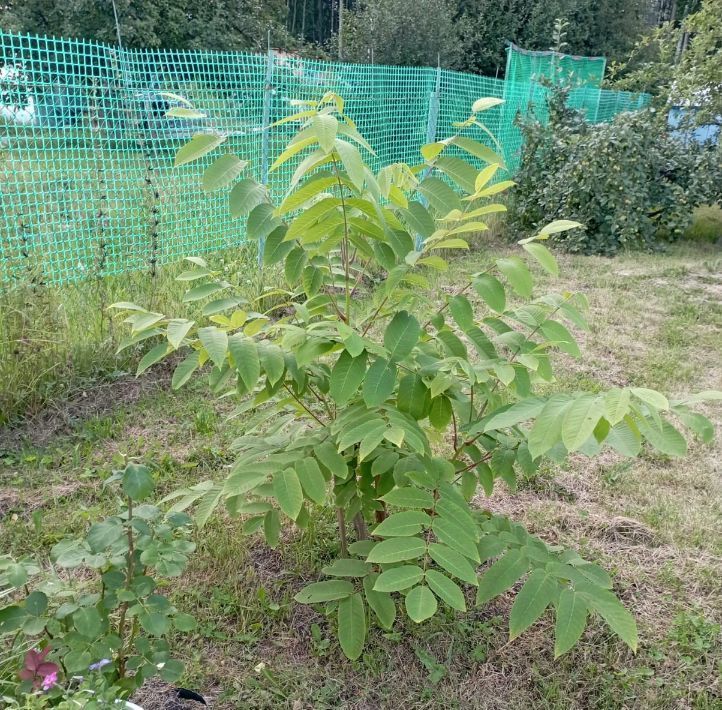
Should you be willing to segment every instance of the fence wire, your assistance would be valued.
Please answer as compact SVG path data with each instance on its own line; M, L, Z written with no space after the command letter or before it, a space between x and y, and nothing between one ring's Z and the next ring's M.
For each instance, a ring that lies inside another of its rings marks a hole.
M507 81L431 68L359 65L301 59L273 51L266 55L196 51L130 50L87 41L0 32L0 286L20 280L43 284L56 284L144 269L155 271L158 265L189 255L220 250L244 243L242 222L230 218L226 193L202 193L198 182L202 167L195 165L173 168L174 152L196 132L212 127L229 135L224 148L250 161L248 173L263 181L268 156L275 155L294 130L290 125L268 132L267 125L295 111L290 100L319 98L325 91L335 91L346 99L347 109L378 154L371 162L377 166L397 161L418 163L421 144L454 133L452 123L466 118L474 100L485 95L503 98L505 103L485 113L484 120L503 146L505 160L512 171L518 160L522 140L514 118L532 112L544 121L548 89L536 80ZM571 90L569 104L584 111L589 121L607 121L621 111L635 110L649 103L648 95L606 91L587 84ZM168 117L167 113L176 103L163 94L172 91L208 114L202 122ZM294 166L289 165L269 178L271 191L278 195Z

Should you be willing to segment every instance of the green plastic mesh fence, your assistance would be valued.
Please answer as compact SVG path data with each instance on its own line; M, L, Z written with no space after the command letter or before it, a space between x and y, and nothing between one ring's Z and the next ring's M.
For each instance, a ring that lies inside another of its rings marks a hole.
M203 166L172 167L175 151L195 133L213 126L230 136L225 148L251 161L248 169L256 179L266 180L277 195L294 165L268 175L266 167L295 129L290 124L268 131L269 124L295 111L291 99L316 99L330 89L345 97L348 111L377 152L376 166L396 161L419 162L419 145L454 133L452 122L466 118L472 102L483 95L503 98L506 102L484 114L485 122L501 143L509 170L517 163L521 139L514 120L518 112L534 111L543 121L547 89L535 81L506 81L436 69L346 64L305 60L275 52L265 55L192 51L126 50L98 43L0 32L0 201L0 285L6 288L15 281L55 284L155 267L188 255L225 249L243 243L242 221L230 218L226 193L205 194L198 185ZM648 101L648 97L584 87L575 88L570 99L584 109L590 121L608 120L620 111L636 109ZM193 103L208 115L202 122L166 116L175 104L164 92L171 92Z
M554 51L533 51L523 49L510 42L507 46L506 80L517 83L525 83L529 82L563 84L576 88L581 87L601 88L606 65L605 57L586 57L562 54Z

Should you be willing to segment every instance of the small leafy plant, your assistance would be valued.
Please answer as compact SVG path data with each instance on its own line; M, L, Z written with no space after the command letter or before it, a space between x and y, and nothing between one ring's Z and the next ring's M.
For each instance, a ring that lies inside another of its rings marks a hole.
M247 237L257 241L265 266L282 265L287 284L283 302L261 313L257 302L247 303L199 257L188 258L193 267L178 278L192 284L184 301L203 304L201 321L165 316L129 302L117 304L131 330L127 344L156 339L138 367L139 373L177 350L187 353L172 375L176 390L204 368L214 393L244 398L236 413L248 415L244 434L234 443L239 455L226 480L206 480L167 497L177 512L193 506L201 527L221 502L231 514L243 516L244 533L261 532L271 547L279 545L284 519L304 529L317 505L336 508L339 556L322 569L324 578L305 587L295 597L299 603L319 605L337 616L340 647L351 660L362 654L370 621L391 630L401 609L416 624L436 615L440 604L465 612L473 588L478 606L522 583L511 610L510 635L514 639L552 607L555 615L555 656L567 652L579 639L591 614L599 616L634 650L637 646L636 622L614 594L609 574L572 551L548 544L508 518L470 504L480 488L490 496L499 478L514 491L518 471L531 475L545 456L560 461L572 451L595 457L605 446L632 457L646 445L668 455L683 456L687 442L672 422L676 418L707 441L713 436L710 421L691 409L697 401L721 398L714 391L676 400L645 388L615 388L605 392L554 393L553 355L557 350L579 358L579 347L568 327L586 329L584 296L565 292L534 296L534 278L525 261L516 255L501 257L450 294L430 299L431 275L448 269L447 252L469 248L465 236L486 230L485 216L506 210L492 199L514 184L496 177L504 170L501 157L477 138L488 132L477 116L500 100L480 99L450 138L422 146L420 165L394 164L372 171L373 151L345 111L342 98L329 93L318 102L300 102L299 112L279 122L301 125L270 169L294 165L287 193L275 206L265 185L240 176L246 164L230 153L222 155L205 170L203 186L215 190L231 184L230 211L247 217ZM541 241L581 225L558 219L520 242L522 254L556 276L558 263ZM223 134L200 133L178 152L178 165L199 159L224 143Z
M92 582L65 583L60 578L47 581L29 592L29 574L38 570L27 563L5 562L2 583L26 589L25 599L0 610L0 636L12 636L14 646L26 639L36 646L26 652L23 668L19 672L21 694L41 690L61 699L77 677L97 672L104 689L114 689L126 695L156 674L168 682L176 681L183 671L182 663L171 657L167 636L172 630L189 631L196 625L193 617L178 611L165 596L156 591L161 578L176 577L182 573L196 545L189 539L192 521L188 515L176 511L165 516L158 507L143 502L154 492L154 482L148 467L129 462L123 470L115 471L105 484L119 486L123 501L119 513L91 526L83 539L65 539L52 547L51 556L58 568L89 570L94 576Z

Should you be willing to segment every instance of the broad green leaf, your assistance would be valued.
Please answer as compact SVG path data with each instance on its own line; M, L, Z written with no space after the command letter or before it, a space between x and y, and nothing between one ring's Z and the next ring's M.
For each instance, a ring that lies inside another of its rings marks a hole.
M294 243L285 240L287 230L285 224L275 228L268 236L264 244L263 253L263 261L264 265L272 265L283 261L286 257L294 248Z
M630 390L633 395L645 403L656 409L665 411L669 409L669 402L666 397L657 391L645 388L631 388Z
M629 411L630 399L630 393L628 389L614 388L607 391L604 395L604 415L608 422L613 427L621 421Z
M687 453L687 444L685 439L675 427L666 420L662 420L661 431L656 425L645 418L640 418L636 420L639 430L651 445L660 452L670 456L681 457Z
M260 376L260 362L257 345L254 340L238 333L231 336L228 340L228 346L233 362L234 366L246 388L251 391L256 385Z
M149 469L145 466L138 464L130 463L126 467L122 475L122 487L125 494L134 501L140 501L146 498L153 492L155 485Z
M443 543L454 549L478 564L480 560L477 546L478 534L475 524L467 525L467 520L463 515L452 517L443 515L435 517L433 521L433 530L439 542ZM468 527L474 527L470 531Z
M569 452L574 451L581 447L592 434L603 413L602 403L597 395L585 394L573 401L565 413L562 424L562 441Z
M547 319L541 324L540 328L545 337L557 346L561 350L577 358L581 357L581 352L574 338L565 326L559 322L551 319Z
M182 297L182 302L187 303L197 301L205 298L224 289L226 287L222 284L217 282L213 282L200 285L188 290Z
M315 447L314 452L319 462L335 476L342 479L348 478L348 466L345 459L340 455L333 444L327 441L320 445Z
M280 538L280 530L281 526L280 517L276 509L273 509L266 512L263 525L264 529L264 536L267 544L272 548L277 548Z
M543 227L538 233L539 236L547 236L577 228L585 229L583 225L577 222L568 220L556 220Z
M463 593L459 586L446 576L436 570L431 569L426 572L425 579L431 590L443 601L456 610L466 612L466 605Z
M180 347L184 339L195 323L196 322L182 319L173 319L168 322L167 331L167 338L171 345L176 349Z
M172 107L167 111L165 115L170 118L180 118L193 120L205 118L206 114L191 108L181 107Z
M429 526L431 523L431 517L426 513L419 510L412 510L393 514L377 525L373 530L373 535L383 537L403 537L416 535L420 532L423 526Z
M522 588L517 595L510 612L510 639L516 638L534 623L544 612L549 605L557 599L561 588L557 580L543 569L536 569L529 576Z
M229 205L231 217L236 218L248 214L258 205L268 200L268 194L267 189L263 184L259 183L252 179L243 179L234 185L229 195Z
M506 299L504 287L498 279L488 274L483 274L474 279L473 284L475 289L479 295L491 309L499 313L503 313L506 306Z
M401 487L392 490L381 498L389 505L405 508L431 509L434 504L434 499L430 493L424 490L413 487Z
M240 160L235 154L226 154L221 156L217 159L205 170L202 183L203 189L209 192L217 190L227 186L240 174L247 165L248 161Z
M201 342L213 363L219 367L223 366L228 348L228 335L225 331L214 326L208 326L199 329L198 334Z
M641 449L641 435L638 428L631 417L628 414L624 419L612 427L605 440L605 442L622 455L630 457L636 457Z
M344 349L331 372L329 387L329 394L337 404L342 405L346 404L356 392L364 379L366 371L366 353L354 358Z
M422 556L426 550L426 546L423 540L416 537L400 537L384 540L373 547L367 558L368 562L375 563L388 564L418 558Z
M383 358L377 358L367 371L364 379L362 392L364 400L369 407L375 407L383 404L388 397L392 394L396 381L396 365L387 361Z
M418 192L426 198L431 206L443 215L455 209L461 209L462 205L458 194L446 183L440 179L432 176L428 176L417 187Z
M435 167L456 183L466 193L473 194L477 174L478 170L464 160L456 157L452 157L444 155L438 158L435 163Z
M475 192L481 191L493 177L501 166L499 163L494 163L489 165L478 173L475 182Z
M294 520L299 516L303 503L303 491L296 472L293 468L289 468L275 474L273 478L273 492L283 512Z
M519 550L513 549L508 551L505 555L495 562L491 566L478 580L478 589L476 599L477 606L483 604L511 588L528 570L528 561Z
M316 114L311 120L311 126L321 148L328 153L333 149L338 130L338 121L333 115L327 114Z
M203 528L220 501L223 495L224 487L220 485L215 485L201 498L195 510L194 519L199 529Z
M416 623L420 623L425 620L431 617L436 613L438 606L435 596L428 587L420 585L411 590L406 596L405 601L405 608L410 619Z
M633 616L627 611L612 591L589 584L577 584L576 589L577 593L582 596L587 604L588 608L600 614L612 630L616 634L636 653L638 644L637 626Z
M117 518L110 518L93 524L92 524L88 532L86 540L92 552L97 553L101 552L114 543L125 533L120 522ZM148 483L139 480L138 484L131 483L135 487L141 488ZM62 566L66 566L62 561L62 556L57 561ZM148 493L152 492L152 486Z
M477 158L490 164L498 164L504 167L504 162L502 157L496 152L479 142L464 136L457 136L450 142L454 145Z
M180 148L176 155L174 163L176 167L195 161L212 151L226 140L226 136L221 135L214 133L198 133L193 136L191 140Z
M528 435L528 445L530 456L535 459L544 454L557 444L561 436L562 423L565 410L570 406L570 399L565 395L552 395L538 416Z
M564 654L574 646L581 636L586 625L587 615L587 606L583 597L572 589L563 589L556 610L555 633L555 648L554 653L556 658Z
M493 97L485 97L476 100L472 105L472 112L475 113L482 112L494 107L500 105L504 103L504 99Z
M520 423L536 417L541 413L546 405L546 401L536 397L531 397L516 403L505 409L496 413L489 418L484 427L485 432L502 429L515 426Z
M506 277L512 287L521 297L526 298L531 297L533 286L533 279L527 267L518 257L513 256L511 257L496 259L496 264L501 273Z
M371 565L361 560L348 558L341 558L336 560L330 565L323 568L322 571L325 575L340 577L363 577L370 573L372 568Z
M248 217L246 228L246 234L249 239L257 241L265 240L273 231L281 225L280 220L276 217L273 205L267 202L261 202L252 208Z
M333 186L337 184L337 178L326 173L313 176L298 189L288 194L277 210L278 215L282 216L302 206Z
M316 460L311 457L307 457L295 463L295 468L302 487L308 498L319 504L323 504L326 499L327 487L326 482Z
M475 571L468 559L449 547L439 543L430 543L428 550L430 557L441 567L453 575L472 585L477 585L477 579Z
M449 299L448 303L450 312L455 322L458 324L463 332L475 325L474 320L474 313L471 305L468 299L462 295L456 295Z
M366 615L362 597L360 593L356 593L340 600L338 608L338 634L340 646L345 655L351 660L357 659L362 653L366 637Z
M354 185L359 191L363 189L366 173L363 160L360 153L356 147L349 143L340 139L336 139L335 143L335 147L344 166L346 172Z
M285 258L284 271L287 282L293 287L301 280L307 258L305 250L301 247L294 247Z
M714 425L708 418L701 414L694 412L680 412L677 413L682 422L696 434L701 438L704 443L709 444L714 440Z
M405 565L393 568L383 572L377 579L373 587L374 591L383 592L394 592L407 589L415 585L421 581L424 576L424 571L416 565Z
M307 604L337 600L347 598L355 592L352 583L341 580L328 580L311 584L307 586L295 595L294 599L300 603Z
M369 605L376 615L382 627L388 630L392 628L394 622L396 617L396 606L389 593L378 592L373 589L378 578L379 574L370 574L363 579L364 594Z
M406 311L402 310L397 312L386 328L384 335L384 346L389 352L389 357L391 361L398 361L403 359L411 353L421 334L421 328L417 319Z
M160 343L145 354L139 363L136 372L136 376L141 374L150 367L158 362L171 352L172 348L166 343Z
M544 246L536 242L531 242L523 245L523 248L534 257L543 268L549 273L555 276L559 276L559 266L553 254Z

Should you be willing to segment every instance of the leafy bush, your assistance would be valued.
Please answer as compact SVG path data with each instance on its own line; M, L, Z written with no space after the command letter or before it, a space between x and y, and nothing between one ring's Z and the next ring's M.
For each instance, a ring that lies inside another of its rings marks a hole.
M586 229L566 232L555 237L568 251L612 255L622 249L653 249L661 242L675 240L682 236L695 206L719 199L722 176L719 151L712 148L688 145L667 135L662 117L653 111L620 114L609 124L589 125L574 112L563 107L565 92L556 92L551 101L549 122L545 125L532 119L521 122L524 144L520 170L516 177L519 186L513 196L510 218L514 233L532 234L549 220L564 216L581 222Z
M502 257L436 303L427 298L430 274L450 268L442 253L468 247L463 235L485 230L484 216L505 210L490 199L512 186L509 181L492 182L502 160L473 136L483 134L478 114L500 101L481 98L453 137L421 147L423 166L395 164L373 172L360 154L373 152L344 111L343 99L330 93L319 102L303 102L295 119L301 128L272 166L274 170L297 160L287 193L276 207L264 186L239 176L245 164L233 155L222 155L205 171L204 184L215 189L235 182L229 197L233 213L248 214L247 234L258 242L266 265L282 264L288 284L284 303L265 312L239 299L232 287L195 256L181 279L193 284L184 300L205 303L202 322L152 312L134 303L116 304L130 327L129 343L156 340L139 365L140 372L177 350L187 353L173 375L172 386L179 389L200 369L207 369L213 393L242 397L236 416L245 416L245 434L234 442L239 456L225 480L206 480L172 494L173 511L195 506L196 521L202 526L219 503L242 519L245 534L261 533L272 548L279 545L284 520L306 528L316 505L336 508L339 555L321 570L325 578L301 589L295 599L336 617L341 650L352 660L362 655L370 619L390 630L401 609L416 624L435 615L441 604L465 612L471 587L480 606L524 581L511 609L510 636L516 638L551 607L556 612L555 655L565 654L580 638L590 615L599 615L633 650L638 646L635 621L612 592L612 580L600 567L528 533L519 523L470 504L479 486L490 496L499 478L514 491L518 470L530 474L546 456L559 461L572 451L594 457L604 446L633 457L645 446L675 457L686 453L686 441L671 421L676 418L709 442L713 425L691 409L697 401L722 398L714 392L673 400L645 388L617 388L601 393L553 393L553 352L581 356L569 326L586 329L584 296L558 292L534 297L534 275L518 255ZM523 254L554 275L558 264L540 241L580 225L558 219L520 242ZM200 158L225 142L222 134L198 134L176 156L179 164ZM365 290L380 272L376 289Z
M57 700L67 699L68 693L125 696L155 674L172 683L182 674L183 664L171 657L166 635L172 630L189 631L196 625L192 616L178 612L166 597L156 591L158 580L154 577L177 577L182 573L195 546L188 538L192 521L187 514L176 512L165 515L156 506L141 502L152 496L155 484L146 466L130 463L123 470L115 472L107 484L118 483L125 503L118 514L91 525L84 539L63 539L52 548L51 557L58 567L68 569L83 568L94 573L94 586L79 581L74 585L59 578L44 581L32 591L28 590L29 578L39 570L31 561L0 560L0 588L24 588L27 594L23 600L0 609L0 636L11 636L13 649L24 649L29 641L43 650L27 649L17 691L28 698L37 695ZM37 698L27 707L44 707L42 698ZM77 677L85 678L85 685L77 689Z
M692 241L713 243L722 240L722 208L718 205L704 205L695 209L692 216L692 221L685 233L685 238Z

